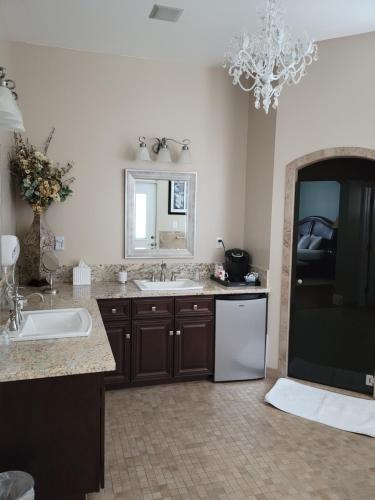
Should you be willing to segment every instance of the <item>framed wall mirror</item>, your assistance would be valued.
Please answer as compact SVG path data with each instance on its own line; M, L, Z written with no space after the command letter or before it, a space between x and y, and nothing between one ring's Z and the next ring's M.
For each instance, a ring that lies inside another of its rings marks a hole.
M125 173L125 258L186 258L194 256L195 246L196 196L196 173L186 173L149 170L127 169Z

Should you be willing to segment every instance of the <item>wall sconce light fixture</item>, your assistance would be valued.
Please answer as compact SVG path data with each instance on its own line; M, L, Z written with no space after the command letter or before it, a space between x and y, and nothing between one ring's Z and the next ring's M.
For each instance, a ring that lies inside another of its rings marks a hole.
M4 67L0 67L0 128L4 130L19 131L25 132L22 115L16 101L18 97L15 91L15 81L6 78L6 71Z
M189 148L191 141L188 139L183 139L181 142L171 138L162 137L161 139L157 138L152 139L156 142L152 143L151 149L157 156L157 162L163 163L167 163L172 161L168 145L168 141L174 142L182 146L179 157L178 158L177 163L184 164L191 163L191 157ZM139 145L136 156L137 160L145 161L149 161L151 160L148 148L147 149L146 138L143 136L139 136Z

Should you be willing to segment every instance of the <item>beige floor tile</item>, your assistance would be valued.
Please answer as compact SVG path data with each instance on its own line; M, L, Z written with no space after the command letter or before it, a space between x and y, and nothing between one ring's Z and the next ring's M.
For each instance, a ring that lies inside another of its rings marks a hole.
M106 488L101 493L88 495L88 500L149 500L153 499L268 500L375 500L375 439L348 433L289 415L267 405L262 400L271 383L264 381L248 382L218 384L199 382L112 391L106 394Z

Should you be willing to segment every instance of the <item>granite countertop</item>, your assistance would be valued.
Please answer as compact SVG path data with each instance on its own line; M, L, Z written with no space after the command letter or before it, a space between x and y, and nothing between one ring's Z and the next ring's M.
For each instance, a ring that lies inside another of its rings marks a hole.
M7 345L0 344L0 382L4 382L70 375L74 375L109 371L115 369L115 363L96 300L97 299L148 297L152 296L213 295L248 293L268 293L269 289L260 286L241 288L227 288L212 281L204 281L202 290L149 292L140 291L133 282L124 285L113 282L102 282L94 283L90 286L74 286L66 284L56 284L59 292L56 296L46 296L43 303L36 297L31 298L25 310L83 307L89 311L93 319L92 331L88 337L16 342L11 342ZM4 325L8 317L8 311L0 311L0 325ZM26 295L36 289L28 289L21 292Z
M85 298L74 298L71 286L65 286L57 296L46 296L43 304L37 296L30 299L25 310L83 307L89 311L92 317L92 331L88 337L42 340L35 341L11 342L7 345L0 344L0 382L4 382L61 376L103 372L115 369L115 363L108 339L95 298L89 296ZM0 311L0 324L4 325L8 317L8 311ZM36 289L21 290L26 295Z
M174 296L213 295L255 293L269 293L269 289L261 286L257 286L233 288L223 286L211 280L201 281L203 288L199 290L175 291L142 291L131 281L125 285L114 282L100 282L94 283L89 287L81 286L69 287L74 289L72 294L79 295L89 294L97 299L114 298L134 298L141 297L164 296ZM63 288L68 285L62 285Z

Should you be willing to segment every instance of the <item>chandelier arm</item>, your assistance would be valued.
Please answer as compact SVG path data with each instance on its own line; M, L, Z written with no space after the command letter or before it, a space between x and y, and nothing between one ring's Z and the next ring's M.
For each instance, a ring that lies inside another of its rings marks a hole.
M292 77L293 83L299 83L303 75L303 71L304 67L312 63L312 58L309 54L307 63L305 60L306 56L301 57L299 63L300 63L298 68L294 69L293 64L285 65L282 59L279 60L280 65L282 66L283 70L277 74L274 74L268 77L270 81L279 81L282 87L287 79L288 74ZM245 67L245 71L248 78L251 77L254 81L253 85L249 88L250 87L244 87L242 83L239 78L237 82L243 90L248 91L253 90L257 83L256 81L258 75L258 79L262 80L263 74L259 71L256 73L246 62ZM234 76L233 73L235 67L234 65L229 68L229 72L231 76ZM272 90L271 97L276 93ZM298 74L298 78L294 77ZM311 62L308 61L311 59Z
M262 68L259 68L257 62L255 61L250 53L244 49L243 49L239 52L239 56L240 56L244 54L247 56L251 63L254 69L253 68L252 70L250 65L247 61L243 63L246 67L247 68L247 72L252 78L256 79L256 75L262 75L264 72Z
M250 75L254 80L254 81L253 85L249 88L244 87L240 79L240 77L243 72L242 70L240 75L237 75L237 72L241 70L235 69L238 67L234 65L233 65L229 67L228 72L230 76L231 76L233 80L233 85L238 84L242 90L246 91L250 91L255 87L257 82L255 80L251 74L248 74L250 78Z
M251 92L256 86L256 82L254 82L252 86L249 88L245 87L239 79L238 82L237 82L241 89L247 92Z
M297 68L293 69L294 73L298 73L303 65L309 66L307 65L309 65L313 62L314 56L317 52L317 46L315 42L310 41L308 47L304 52L299 58L297 62L295 64L291 63L288 65L285 64L283 59L280 55L279 60L279 61L283 67L284 68L291 70L297 65L299 65L299 68Z
M299 68L295 69L293 69L293 65L285 66L283 66L283 70L277 75L275 75L274 81L280 81L283 79L287 80L288 75L293 77L303 71L304 64L302 60Z
M284 75L289 73L292 78L294 83L299 83L303 75L303 71L305 67L310 65L313 61L313 58L311 54L306 54L301 56L299 60L296 64L298 64L298 67L296 67L292 63L287 66L284 62L282 58L279 59L279 64L283 67L283 71L279 73L278 81ZM299 75L295 82L295 75Z

